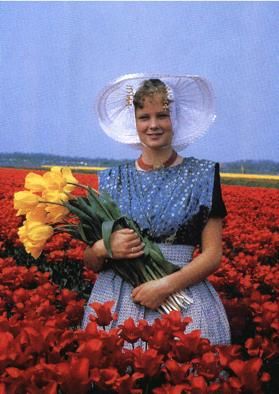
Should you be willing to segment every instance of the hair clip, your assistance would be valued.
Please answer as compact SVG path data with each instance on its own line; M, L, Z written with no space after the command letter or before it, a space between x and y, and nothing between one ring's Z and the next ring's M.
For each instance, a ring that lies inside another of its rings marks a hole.
M172 101L174 97L173 96L173 91L170 87L166 85L166 89L167 95L168 100Z
M132 85L127 85L126 88L126 106L131 106L133 103L134 91Z
M168 100L164 100L163 105L163 107L164 111L168 111L169 109L169 101Z

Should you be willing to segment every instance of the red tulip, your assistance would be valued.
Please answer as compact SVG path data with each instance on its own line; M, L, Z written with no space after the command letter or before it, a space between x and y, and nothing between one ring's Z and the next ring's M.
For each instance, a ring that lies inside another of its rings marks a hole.
M229 365L232 371L236 374L240 381L242 385L246 390L250 390L254 393L258 393L261 392L260 381L259 376L259 372L262 366L262 360L258 358L256 358L246 361L238 360L232 361Z
M95 368L91 370L90 375L91 378L94 383L100 388L104 390L110 389L112 392L115 386L117 386L117 382L119 377L119 374L116 368L112 367L108 367L110 368Z
M130 317L131 318L126 319L122 325L119 325L120 330L121 328L120 335L121 337L128 342L133 344L134 343L140 338L141 332L140 328L138 328L135 324L134 320Z
M159 355L157 351L153 349L149 349L145 351L142 350L142 348L136 348L134 351L134 358L135 356L134 363L135 371L143 373L145 377L153 377L158 374L161 368L163 360L163 355Z
M176 361L171 359L166 361L164 366L162 370L165 372L167 381L175 385L182 383L185 383L190 369L193 366L189 363L179 363Z
M109 325L110 324L112 320L116 320L117 316L116 312L112 314L111 309L112 307L115 303L115 301L108 301L104 303L102 303L94 302L90 304L90 307L92 307L96 313L96 317L91 315L90 320L92 321L96 321L97 324L104 327Z

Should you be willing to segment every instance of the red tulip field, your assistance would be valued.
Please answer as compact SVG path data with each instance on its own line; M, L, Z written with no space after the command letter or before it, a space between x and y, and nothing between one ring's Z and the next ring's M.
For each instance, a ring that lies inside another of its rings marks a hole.
M278 301L279 279L278 263L279 249L279 190L271 188L222 185L222 191L228 214L224 220L223 239L223 256L221 266L209 279L221 297L228 315L232 334L232 344L228 346L213 345L197 331L184 333L189 319L180 317L179 312L173 312L158 319L151 325L142 319L138 324L129 319L121 326L110 330L106 327L113 318L110 301L103 305L93 304L96 314L85 330L80 329L84 308L97 275L83 266L83 253L85 245L64 233L55 235L47 243L41 256L36 260L26 253L18 237L17 231L22 222L22 216L17 216L13 204L14 193L23 189L25 175L32 170L1 168L0 173L0 345L0 394L87 394L91 393L152 394L233 394L237 393L254 394L274 394L279 392L279 340ZM94 174L74 173L81 183L97 187L97 179ZM140 337L146 344L145 350L134 345Z

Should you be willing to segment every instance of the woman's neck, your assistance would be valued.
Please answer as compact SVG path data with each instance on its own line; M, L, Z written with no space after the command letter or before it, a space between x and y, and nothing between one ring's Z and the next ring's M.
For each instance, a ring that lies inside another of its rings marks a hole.
M143 149L142 155L142 159L146 164L154 166L160 166L170 158L173 152L173 147L169 147L165 149L152 150L147 148Z
M172 167L181 164L183 161L183 157L177 154L176 151L172 150L173 151L169 152L169 157L167 157L163 162L161 154L156 164L154 160L151 165L150 164L144 161L143 158L143 153L135 162L135 166L137 170L142 171L149 171L167 167ZM152 156L153 160L154 156Z

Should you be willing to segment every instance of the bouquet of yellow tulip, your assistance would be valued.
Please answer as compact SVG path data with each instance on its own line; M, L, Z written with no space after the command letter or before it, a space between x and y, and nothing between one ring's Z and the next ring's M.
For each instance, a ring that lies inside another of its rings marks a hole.
M69 168L53 167L49 171L41 175L30 172L25 179L25 190L14 193L14 208L18 210L17 215L25 215L25 220L18 231L19 238L26 250L36 259L40 256L47 241L55 232L67 232L75 238L83 241L88 245L93 245L97 240L102 239L110 257L112 257L110 242L111 234L114 230L127 227L133 229L145 244L144 256L134 260L132 265L130 260L112 261L111 268L123 278L135 287L142 283L168 275L180 269L166 260L158 246L150 241L147 237L142 235L136 223L128 217L122 215L116 204L107 193L100 193L91 187L79 184ZM192 303L192 299L181 291L169 297L158 310L163 313L167 313L173 310L178 310ZM86 196L78 197L71 194L77 186L86 190Z

